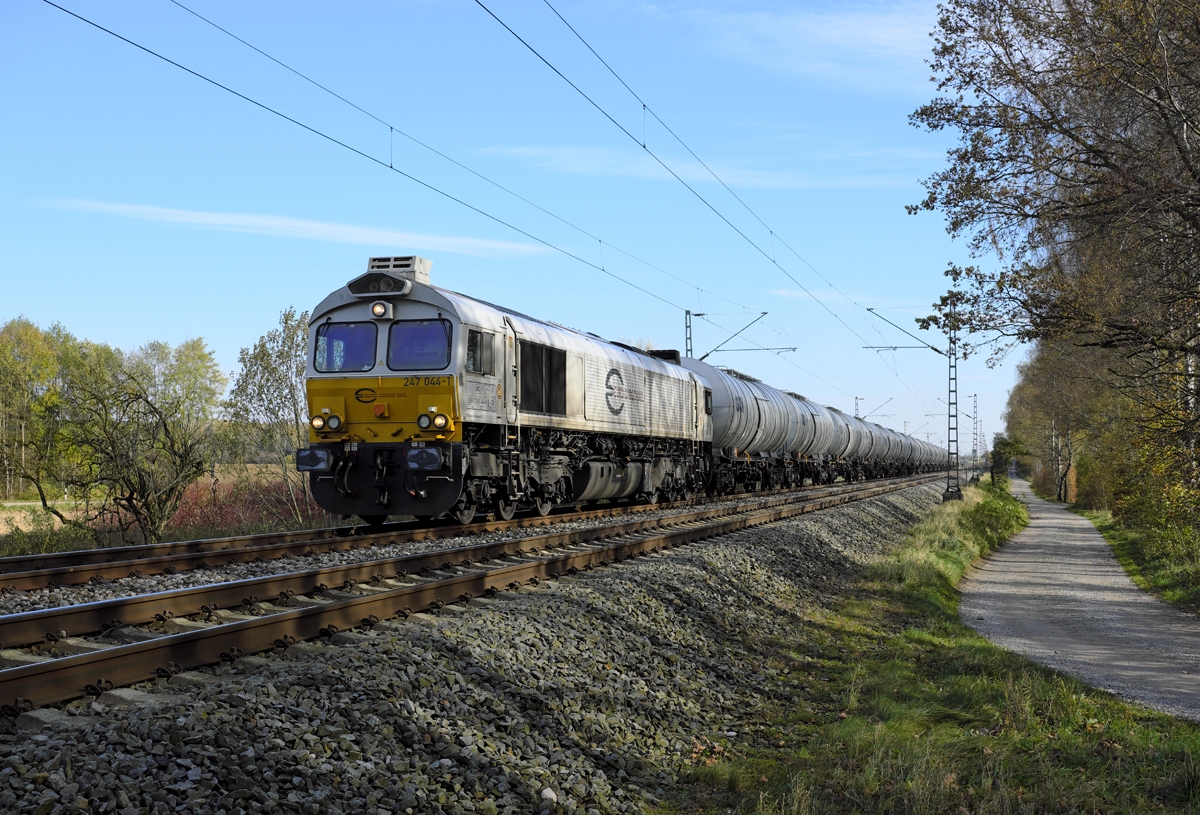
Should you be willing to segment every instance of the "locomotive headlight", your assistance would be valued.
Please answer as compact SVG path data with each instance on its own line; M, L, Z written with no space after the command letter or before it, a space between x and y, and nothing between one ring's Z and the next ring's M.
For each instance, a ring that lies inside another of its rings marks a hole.
M371 304L371 313L375 319L391 319L393 315L393 308L392 304L386 301L377 301Z
M341 427L342 421L340 417L336 415L332 415L327 418L325 424L331 430L336 431Z
M325 418L320 415L311 417L310 423L313 429L319 431L325 428L326 422Z
M417 421L418 427L423 430L426 430L430 428L434 422L433 417L426 413L425 413L418 416Z
M440 414L435 415L432 422L434 428L441 430L446 428L449 423L449 418L444 414L438 413Z

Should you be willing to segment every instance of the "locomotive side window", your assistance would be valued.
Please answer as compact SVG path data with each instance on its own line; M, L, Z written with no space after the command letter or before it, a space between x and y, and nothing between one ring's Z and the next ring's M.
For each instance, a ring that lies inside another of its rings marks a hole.
M490 375L495 374L494 359L494 335L469 329L468 334L465 366L465 370L469 372Z
M448 366L450 359L452 328L449 320L428 320L397 321L389 328L388 353L388 367L393 370L439 370Z
M521 383L520 406L521 411L566 415L566 351L530 342L520 341L520 368Z
M370 370L374 366L377 331L374 322L336 323L329 322L318 326L314 359L314 367L318 372L327 373L352 371L357 372Z
M707 415L713 415L713 398L711 389L706 388L704 397L705 413Z

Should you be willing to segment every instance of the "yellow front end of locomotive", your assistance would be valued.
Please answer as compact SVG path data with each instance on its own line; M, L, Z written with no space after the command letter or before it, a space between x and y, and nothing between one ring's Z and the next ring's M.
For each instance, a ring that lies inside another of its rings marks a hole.
M340 379L311 378L306 383L309 418L310 443L357 442L462 441L462 426L457 386L455 376L414 376L367 377Z

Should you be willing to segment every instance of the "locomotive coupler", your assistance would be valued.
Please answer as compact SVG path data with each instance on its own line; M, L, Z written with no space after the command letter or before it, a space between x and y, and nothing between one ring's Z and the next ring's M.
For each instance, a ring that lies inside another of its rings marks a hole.
M388 468L393 465L393 449L377 450L375 454L375 474L374 487L377 493L375 503L382 508L390 505L390 489L387 483Z

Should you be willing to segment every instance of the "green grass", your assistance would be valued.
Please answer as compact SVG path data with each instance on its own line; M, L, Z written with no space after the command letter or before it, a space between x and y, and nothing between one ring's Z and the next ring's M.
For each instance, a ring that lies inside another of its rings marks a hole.
M810 612L788 641L771 643L769 666L777 670L776 686L764 689L774 701L753 716L766 723L765 735L745 744L723 745L720 756L704 751L697 762L705 771L684 775L681 793L662 806L661 811L810 815L869 813L948 813L952 814L1194 812L1200 804L1200 727L1140 709L994 647L958 620L956 584L970 564L1024 525L1023 506L985 487L966 489L966 501L943 505L912 531L900 551L881 558L863 573L854 591L822 610Z
M1200 612L1200 543L1190 531L1172 534L1168 531L1125 527L1117 523L1109 511L1077 510L1076 513L1090 520L1111 545L1118 560L1135 584L1165 601L1189 611Z

